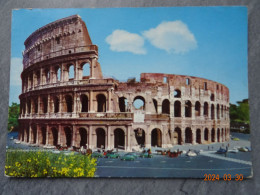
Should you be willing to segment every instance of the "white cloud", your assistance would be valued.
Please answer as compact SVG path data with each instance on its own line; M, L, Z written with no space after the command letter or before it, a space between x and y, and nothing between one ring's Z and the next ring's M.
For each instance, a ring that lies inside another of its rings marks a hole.
M11 58L11 68L10 73L11 71L10 78L10 85L17 86L21 86L22 80L21 82L21 78L20 76L23 69L23 65L22 60L21 58Z
M197 47L197 42L194 36L186 24L181 21L171 21L167 22L163 22L156 27L149 30L142 32L143 36L149 40L153 46L157 47L157 48L165 50L170 53L185 53Z
M131 33L127 31L123 30L114 30L113 33L106 37L106 42L110 45L110 49L113 51L120 52L130 52L136 54L146 54L146 50L143 48L144 44L144 38L141 36L137 34Z

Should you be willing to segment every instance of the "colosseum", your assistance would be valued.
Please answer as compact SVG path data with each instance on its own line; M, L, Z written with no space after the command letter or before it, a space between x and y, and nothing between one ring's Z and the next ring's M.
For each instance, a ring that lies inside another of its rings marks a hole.
M190 76L156 73L141 73L140 82L129 78L127 82L121 82L113 78L104 78L98 60L98 46L93 45L86 26L80 16L74 15L56 21L46 25L33 32L25 41L25 49L23 53L23 70L21 74L22 84L22 92L20 96L19 140L23 143L45 147L50 146L77 147L85 146L92 149L98 148L109 149L117 148L129 151L141 147L156 147L169 148L175 145L190 144L209 144L215 142L224 142L229 140L230 129L229 112L229 89L222 84L207 79Z

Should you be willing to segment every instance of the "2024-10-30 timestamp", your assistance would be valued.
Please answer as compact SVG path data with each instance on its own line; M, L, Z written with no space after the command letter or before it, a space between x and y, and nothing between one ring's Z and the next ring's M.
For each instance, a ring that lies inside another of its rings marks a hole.
M234 179L233 177L232 179L231 174L224 174L222 178L225 181L229 181L233 180L237 181L241 181L245 178L243 178L243 174L236 174ZM204 181L219 181L221 179L219 175L220 174L204 174Z

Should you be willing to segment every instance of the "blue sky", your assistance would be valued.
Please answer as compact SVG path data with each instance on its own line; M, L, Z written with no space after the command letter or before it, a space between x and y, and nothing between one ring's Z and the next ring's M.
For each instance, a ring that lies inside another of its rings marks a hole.
M247 7L168 7L166 8L124 8L52 9L13 10L12 19L11 60L11 69L10 96L9 105L13 102L19 102L18 96L21 92L20 72L22 71L22 52L24 49L24 41L29 35L42 26L61 18L76 14L80 15L86 24L93 43L99 46L99 60L102 70L104 76L112 76L122 81L126 80L130 77L136 77L139 81L140 73L145 72L153 72L188 75L200 77L216 81L222 83L228 87L230 91L230 102L234 103L248 97L247 45Z

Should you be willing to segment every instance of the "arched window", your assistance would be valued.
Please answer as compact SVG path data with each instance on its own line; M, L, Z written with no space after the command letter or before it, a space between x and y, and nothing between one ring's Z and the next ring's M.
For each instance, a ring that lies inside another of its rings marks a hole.
M82 94L80 100L81 98L81 112L88 112L88 97L87 96L83 94L83 96Z
M170 114L170 103L168 99L165 99L162 103L162 113L166 114Z
M210 94L212 95L210 97L211 101L215 101L215 97L214 94Z
M135 108L136 109L145 110L145 100L142 96L138 96L134 98L134 103L133 104Z
M217 119L220 119L220 108L218 103L217 106Z
M215 119L215 109L213 103L211 106L211 119Z
M156 113L158 113L158 105L157 100L153 99L153 102Z
M120 112L126 112L127 110L127 99L124 97L120 97L119 100L119 106Z
M201 106L199 101L196 101L195 106L195 114L196 116L200 116L201 114L200 115Z
M188 100L186 101L185 102L185 117L191 117L192 115L192 110L191 109L192 105L190 101Z
M189 78L186 78L186 85L190 85L191 83Z
M176 98L180 98L181 96L181 91L179 89L175 89L177 90L174 90L174 97Z
M69 65L69 70L68 75L69 73L69 79L74 79L74 65Z
M177 117L181 117L181 102L179 101L175 101L174 106L174 116Z
M185 131L185 143L192 143L192 132L191 128L186 128Z
M54 107L54 113L58 113L59 111L59 98L55 96L53 99Z
M61 69L62 68L58 67L56 69L56 82L61 81Z
M66 106L67 109L65 110L68 112L73 112L73 100L72 96L68 95L65 96Z
M44 96L42 100L43 106L43 113L47 113L48 111L48 99L45 97Z
M90 76L90 64L88 63L84 63L86 64L82 64L82 79L88 79Z
M206 102L204 102L204 116L208 116L208 103Z
M106 98L103 94L99 94L98 96L97 94L97 112L106 112Z

